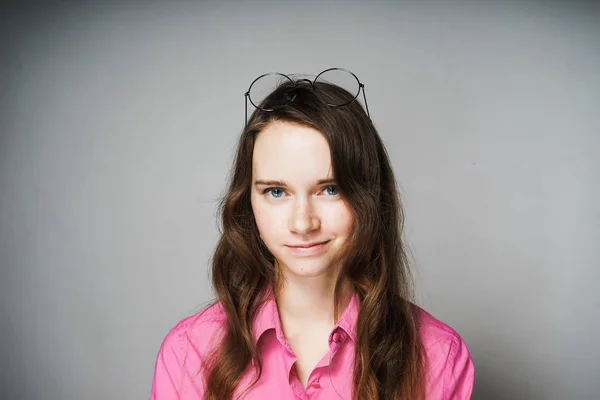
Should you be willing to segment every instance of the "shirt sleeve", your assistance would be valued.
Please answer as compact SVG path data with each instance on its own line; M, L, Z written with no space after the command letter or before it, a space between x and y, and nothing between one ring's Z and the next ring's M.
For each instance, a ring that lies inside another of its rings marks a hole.
M465 342L457 334L453 339L450 347L446 364L444 382L444 399L453 400L467 400L471 398L474 382L474 366Z
M158 352L150 397L150 400L171 400L180 399L180 390L183 378L183 365L185 346L183 334L179 330L180 326L176 326L168 334L165 338Z

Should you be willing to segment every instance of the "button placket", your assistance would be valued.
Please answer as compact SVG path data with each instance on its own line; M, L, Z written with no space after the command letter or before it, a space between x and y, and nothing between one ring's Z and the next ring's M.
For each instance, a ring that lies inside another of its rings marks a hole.
M303 400L308 398L306 391L305 391L300 382L298 377L294 373L292 380L291 385L297 397Z

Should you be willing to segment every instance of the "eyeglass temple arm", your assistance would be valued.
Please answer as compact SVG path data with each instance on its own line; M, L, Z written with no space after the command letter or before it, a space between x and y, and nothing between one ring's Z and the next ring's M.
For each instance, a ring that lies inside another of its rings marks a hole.
M369 118L371 121L370 114L367 102L365 90L365 85L361 83L359 83L361 88L362 88L363 97L367 114Z
M247 106L249 94L249 91L244 94L245 100L245 123L244 125L246 128L248 120L247 115Z

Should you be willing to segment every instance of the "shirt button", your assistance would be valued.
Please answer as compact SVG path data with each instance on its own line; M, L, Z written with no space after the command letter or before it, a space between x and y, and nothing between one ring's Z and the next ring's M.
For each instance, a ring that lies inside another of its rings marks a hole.
M335 332L334 333L332 338L333 342L334 342L339 344L343 339L341 334L337 331Z
M315 389L319 389L321 386L318 380L316 380L311 383L311 387Z

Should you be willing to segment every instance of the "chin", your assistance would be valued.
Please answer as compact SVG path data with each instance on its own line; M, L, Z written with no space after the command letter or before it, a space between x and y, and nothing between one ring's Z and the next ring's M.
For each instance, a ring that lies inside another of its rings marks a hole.
M289 274L300 277L317 277L329 274L333 268L330 263L324 260L286 260L282 266L283 270L284 276Z

